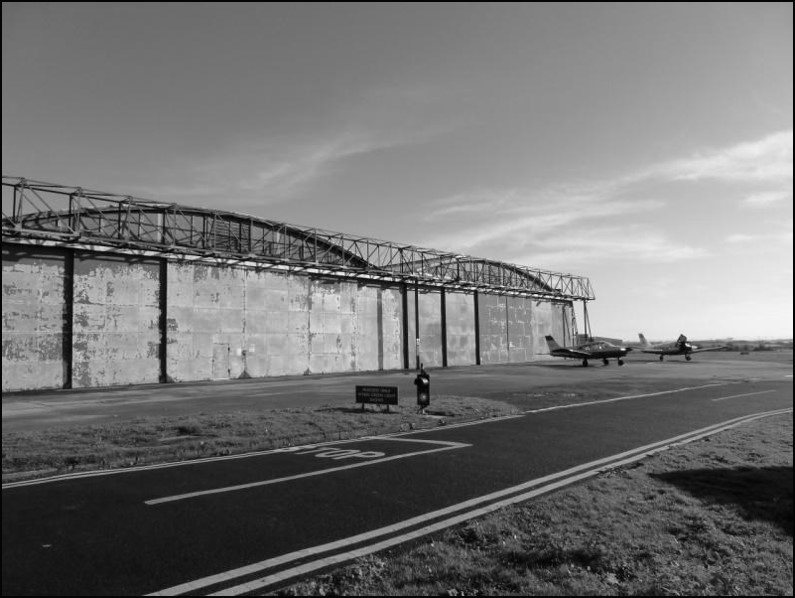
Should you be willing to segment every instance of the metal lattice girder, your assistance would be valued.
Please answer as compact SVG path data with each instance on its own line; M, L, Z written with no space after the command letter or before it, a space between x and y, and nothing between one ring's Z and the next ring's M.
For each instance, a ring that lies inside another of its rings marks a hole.
M259 266L303 271L340 277L378 279L469 291L477 290L553 299L586 301L595 299L589 278L467 256L277 222L229 212L188 207L8 176L3 176L2 231L4 241L45 241L106 246L237 262L252 262Z

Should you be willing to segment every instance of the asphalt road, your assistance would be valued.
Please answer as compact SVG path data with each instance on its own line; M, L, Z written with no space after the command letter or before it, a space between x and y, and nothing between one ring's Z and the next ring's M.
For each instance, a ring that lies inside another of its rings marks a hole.
M397 385L401 397L414 397L413 377L417 373L413 371L308 376L176 384L130 386L105 389L59 390L2 394L3 430L22 431L115 421L144 416L176 416L199 412L208 413L227 410L276 409L333 404L354 405L355 385ZM594 385L638 379L658 381L663 385L679 380L738 381L781 377L787 370L792 371L792 351L745 356L720 352L697 354L690 363L679 357L670 357L660 363L655 355L630 353L624 366L617 366L613 359L607 367L597 363L581 368L580 361L554 358L527 364L495 365L430 369L432 394L452 394L487 397L553 385Z
M537 365L455 369L432 372L432 384L446 392L523 388L567 381L595 389L624 375L657 379L665 390L645 396L616 396L590 403L527 411L523 415L412 433L264 452L256 455L212 459L182 464L83 475L3 486L3 595L66 595L225 594L262 593L302 575L417 538L513 502L525 500L669 446L760 417L792 411L791 361L782 364L742 361L725 357L702 362L662 363L639 360L623 367L580 367L565 361ZM197 400L211 404L222 386L226 405L233 388L234 401L293 400L326 402L329 397L372 379L383 385L405 373L168 388L184 397L158 397L161 387L127 389L122 391L3 396L3 429L47 424L54 411L80 421L97 413L104 417L145 410L188 408ZM39 404L24 410L25 401Z

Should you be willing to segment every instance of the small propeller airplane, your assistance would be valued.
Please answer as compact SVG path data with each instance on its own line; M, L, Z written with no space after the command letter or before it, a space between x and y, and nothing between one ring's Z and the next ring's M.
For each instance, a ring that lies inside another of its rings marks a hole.
M647 341L643 333L639 333L639 337L641 345L641 351L644 353L655 354L659 355L659 360L663 361L665 355L684 355L687 361L691 361L691 353L707 351L716 351L725 349L725 346L703 347L699 347L688 342L687 338L684 334L680 334L677 341L658 344L653 345Z
M545 337L551 356L559 357L581 359L584 367L588 367L588 359L592 360L601 359L605 366L609 364L608 358L617 358L618 366L623 365L623 358L633 348L619 346L605 340L591 340L572 347L561 347L550 334Z

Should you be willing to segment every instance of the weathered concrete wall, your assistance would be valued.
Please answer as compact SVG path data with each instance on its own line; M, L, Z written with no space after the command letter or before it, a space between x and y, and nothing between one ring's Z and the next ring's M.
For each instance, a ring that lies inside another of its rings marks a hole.
M507 363L509 359L508 344L508 329L506 297L488 294L480 294L478 300L480 335L480 342L481 364Z
M419 306L419 334L420 342L419 353L420 361L426 368L443 366L441 314L441 292L420 290L417 302ZM417 353L415 328L415 291L410 288L408 292L407 309L408 313L409 341L409 368L416 368L416 359Z
M534 345L533 356L549 355L549 350L545 340L546 335L551 334L559 344L564 345L572 344L571 333L573 324L571 307L560 304L555 304L548 302L541 302L533 305L533 331Z
M449 292L445 294L446 307L447 341L447 366L473 365L477 363L476 358L475 301L473 294Z
M400 369L404 367L404 324L406 328L409 369L416 365L415 296L410 284L404 299L400 288L238 267L149 259L105 253L74 253L68 248L48 248L3 243L3 390L117 385L158 382L164 378L179 381ZM422 290L419 295L419 360L428 368L447 366L478 364L476 334L479 329L480 364L530 361L549 352L543 336L551 333L562 343L571 342L572 307L535 300L478 293L476 326L474 294L446 292ZM442 332L443 306L447 330Z
M351 342L352 371L364 371L398 369L403 368L402 313L402 297L399 289L375 287L346 283L352 298L352 305L350 327L352 333ZM343 331L347 328L343 321Z
M312 280L309 331L310 373L322 373L356 371L371 371L402 368L402 309L399 289L378 287L331 280Z
M549 351L544 337L551 333L561 344L570 342L569 334L572 324L570 307L530 298L500 296L481 293L479 297L479 312L481 364L530 362L539 355L548 355Z
M402 323L400 294L398 289L364 286L352 282L314 278L240 268L222 268L196 264L170 264L168 278L168 373L175 381L377 370L402 368Z
M65 366L63 358L63 344L66 310L64 287L67 252L62 249L24 247L3 244L2 253L2 390L61 388L65 382Z
M521 297L506 297L507 321L508 357L510 363L518 363L532 360L534 348L533 321L533 299Z
M289 303L289 281L287 276L260 271L248 271L246 275L245 298L245 321L242 326L245 331L243 347L244 372L253 377L286 375L291 372L288 349L289 323L287 316ZM308 329L307 318L301 318L302 325ZM298 367L307 367L306 361L302 360Z
M72 349L73 359L72 387L76 388L159 382L160 371L159 296L160 289L158 261L137 260L128 256L94 255L76 253L74 264L74 292Z
M241 376L243 370L241 344L243 313L243 278L236 269L212 265L169 263L167 269L167 369L169 377L175 381L222 379Z
M404 369L403 330L404 323L403 316L403 296L400 288L391 287L380 290L380 299L381 305L380 310L382 322L380 333L382 338L381 346L383 365L381 369L387 370Z

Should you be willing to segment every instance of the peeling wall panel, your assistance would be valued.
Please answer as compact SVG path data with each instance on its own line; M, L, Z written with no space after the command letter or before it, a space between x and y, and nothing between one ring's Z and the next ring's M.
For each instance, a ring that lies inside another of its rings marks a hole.
M168 311L167 348L167 369L169 377L174 381L203 380L237 377L243 374L243 362L241 349L243 306L243 283L241 271L233 268L199 264L168 263L167 306ZM186 360L185 346L191 347Z
M400 288L383 288L381 295L381 312L382 316L381 335L381 343L383 358L381 369L388 370L403 369L403 330L402 297Z
M450 292L445 294L446 304L447 338L447 348L448 366L472 365L476 364L474 296L470 294Z
M65 365L63 357L63 336L67 311L64 295L64 283L66 272L67 251L61 249L31 248L2 244L2 391L55 388L62 388L65 382Z
M483 293L479 295L478 305L479 309L481 364L490 364L507 363L509 358L508 350L507 325L507 312L506 297Z
M419 335L420 341L419 352L420 362L426 367L443 367L441 320L441 293L424 291L421 290L418 297L419 309ZM414 289L409 289L408 307L409 311L408 321L409 325L409 367L413 369L416 365L417 351L415 325L415 296Z
M97 255L76 253L74 269L74 305L72 349L73 359L73 387L78 388L159 382L160 364L157 352L151 347L159 347L159 298L160 288L159 261L132 259L126 256Z
M532 309L533 299L521 297L508 297L506 301L508 326L507 325L508 339L509 363L519 363L532 360L534 347L533 326L532 328L533 313Z

